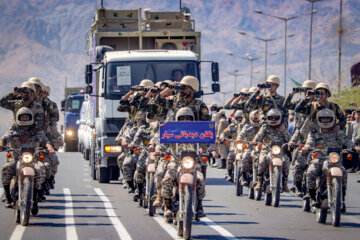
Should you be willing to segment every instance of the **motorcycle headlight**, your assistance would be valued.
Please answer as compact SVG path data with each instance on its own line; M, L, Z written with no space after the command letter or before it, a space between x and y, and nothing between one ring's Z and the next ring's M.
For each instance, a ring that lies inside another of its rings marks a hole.
M240 151L244 148L243 147L242 143L238 143L240 144L237 144L237 150Z
M66 133L67 136L71 137L74 133L72 130L67 130Z
M182 166L187 169L189 169L193 168L194 164L194 159L191 157L187 157L183 158L182 162Z
M24 153L22 156L22 161L25 163L31 163L33 160L33 155L30 153Z
M334 153L330 153L329 156L329 162L332 163L338 163L340 159L340 155L338 153L332 152Z
M275 145L275 146L272 147L272 154L277 155L279 155L281 153L281 149L280 146Z

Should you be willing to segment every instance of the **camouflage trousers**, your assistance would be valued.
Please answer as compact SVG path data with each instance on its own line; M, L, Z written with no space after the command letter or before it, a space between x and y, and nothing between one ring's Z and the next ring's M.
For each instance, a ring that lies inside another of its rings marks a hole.
M133 178L136 167L137 162L138 158L138 156L139 155L135 154L128 153L124 160L122 167L123 171L123 176L125 180L125 181L130 182L128 181L133 181Z
M54 155L48 155L46 159L46 160L49 164L49 170L48 170L46 178L49 178L51 176L55 176L58 170L59 162L58 158L56 154L52 154Z
M295 161L295 165L293 171L294 178L294 182L302 182L304 173L306 170L308 166L307 160L308 154L304 152L300 151L299 151L293 156L296 158Z
M313 159L310 164L307 170L306 179L307 177L307 188L310 189L316 189L316 179L321 176L325 174L326 174L327 166L327 162L323 159L318 159L320 158L316 159ZM342 166L340 166L341 171L342 169L343 175L342 179L343 183L343 189L346 190L347 186L347 173L346 169Z
M227 170L231 170L232 171L234 167L235 156L235 152L234 150L230 150L228 154L226 160L227 158Z
M155 182L157 191L160 191L161 193L162 185L162 181L165 175L166 171L167 165L169 162L167 160L163 159L161 159L158 163L158 165L155 174Z
M220 159L226 159L229 151L229 146L228 146L224 143L218 143L217 146L219 156L220 154Z
M136 181L136 183L143 183L145 178L146 172L146 162L148 155L146 152L147 151L142 151L142 152L139 156L138 160L136 164L136 169L134 175L134 177Z
M45 161L44 162L40 161L37 162L37 163L39 166L41 173L42 177L41 179L41 183L44 183L46 178L46 174L49 173L49 170L48 170L50 167L49 163Z
M176 169L176 164L170 163L169 163L167 168L168 168L162 181L162 185L161 194L164 199L171 199L173 195L173 189L174 187L177 183L178 172ZM196 171L196 190L197 198L198 200L202 200L205 196L206 192L205 191L205 181L203 175L200 171Z
M127 153L123 152L118 156L117 161L117 162L119 169L122 169L124 160L126 156L126 154Z
M259 160L258 171L258 175L260 176L264 176L264 175L268 170L271 156L271 152L263 151L260 154ZM289 173L290 162L289 158L285 155L283 156L284 160L282 164L282 173L284 177L288 177Z
M5 164L2 168L2 182L3 186L9 186L11 182L11 180L16 174L16 162L14 161L9 161L9 162ZM39 190L41 189L42 184L44 180L44 175L43 177L41 166L37 163L35 163L34 166L34 170L35 174L34 179L34 187Z
M249 172L252 166L252 163L251 150L246 150L242 153L240 161L241 171L242 173L246 173Z

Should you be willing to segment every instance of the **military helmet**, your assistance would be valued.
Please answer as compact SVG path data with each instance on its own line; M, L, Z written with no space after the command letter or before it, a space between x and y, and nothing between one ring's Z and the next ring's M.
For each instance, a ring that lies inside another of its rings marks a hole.
M181 108L177 111L175 119L177 120L175 121L179 121L179 117L184 116L191 116L194 121L195 119L195 117L193 112L190 108L186 107L183 107Z
M40 79L36 77L32 77L28 79L28 82L30 82L34 84L35 86L37 85L42 89L40 90L44 90L44 86L40 80Z
M274 83L278 85L279 87L280 85L280 78L276 75L271 75L267 78L266 82L269 83Z
M163 82L160 81L156 83L155 84L156 87L160 88L160 87Z
M208 107L213 108L217 108L219 106L215 103L213 103Z
M253 93L257 91L258 89L258 87L252 87L249 89L249 93Z
M331 93L329 85L325 83L318 83L315 88L315 90L323 89L327 90L327 91L331 97Z
M50 94L50 87L46 84L44 84L44 90L49 96Z
M317 118L318 126L321 128L332 128L334 126L335 122L335 114L331 109L327 108L320 110L317 114ZM325 121L324 122L325 118L331 118L331 121Z
M302 85L303 88L306 88L315 89L316 85L316 83L312 80L305 80Z
M251 125L255 127L259 127L260 125L260 115L258 110L254 110L250 112L249 119ZM258 119L258 121L256 122L253 120Z
M245 88L241 89L242 90L239 92L244 93L246 94L249 93L249 89L248 88Z
M282 115L281 111L275 108L269 110L266 115L266 119L267 123L271 126L276 126L280 124L282 119Z
M29 126L33 124L34 124L34 118L32 110L26 107L23 107L19 109L16 114L16 124L19 126ZM26 121L19 120L22 115L29 115L30 117L30 119Z
M154 84L151 80L147 79L145 79L141 81L139 86L144 87L153 87L154 85Z
M244 115L242 110L237 110L234 114L234 118L240 117L244 117L242 116Z
M34 84L30 82L26 81L27 82L23 82L20 87L23 88L27 88L31 89L34 93L34 94L36 93L36 89Z
M223 115L226 116L226 113L224 109L220 110L218 113L219 115Z
M185 86L189 86L195 91L199 91L199 82L197 78L193 76L187 75L188 76L184 76L180 82L180 84L187 85Z
M174 82L170 80L166 80L162 82L165 83L169 85L173 83Z

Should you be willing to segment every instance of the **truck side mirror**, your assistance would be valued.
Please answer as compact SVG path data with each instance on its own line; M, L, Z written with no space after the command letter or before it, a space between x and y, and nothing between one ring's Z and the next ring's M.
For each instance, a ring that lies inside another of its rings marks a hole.
M212 81L215 82L219 82L219 67L217 62L213 62L211 65L212 73Z
M61 112L64 112L65 110L65 100L62 100L61 103Z
M85 83L87 84L91 84L92 82L92 73L93 71L92 66L93 65L89 64L85 66Z
M86 86L85 91L86 94L91 94L93 91L93 87L89 85L90 86Z
M218 83L213 83L212 86L212 90L214 93L219 92L220 92L220 84Z

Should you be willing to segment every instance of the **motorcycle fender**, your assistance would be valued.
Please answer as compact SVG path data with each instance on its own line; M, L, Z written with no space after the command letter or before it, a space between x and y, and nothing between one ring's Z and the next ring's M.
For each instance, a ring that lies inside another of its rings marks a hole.
M343 173L341 169L337 167L332 167L330 170L330 175L334 177L339 177L343 176Z
M272 161L273 166L282 166L282 160L279 158L273 158Z
M29 167L24 167L22 170L23 175L26 176L34 176L35 174L35 172L33 168Z
M147 168L147 171L150 172L155 172L156 171L155 166L155 164L153 163L151 164L149 164Z
M194 177L193 175L188 173L185 173L181 175L180 179L180 183L183 184L187 184L192 185L194 181Z

